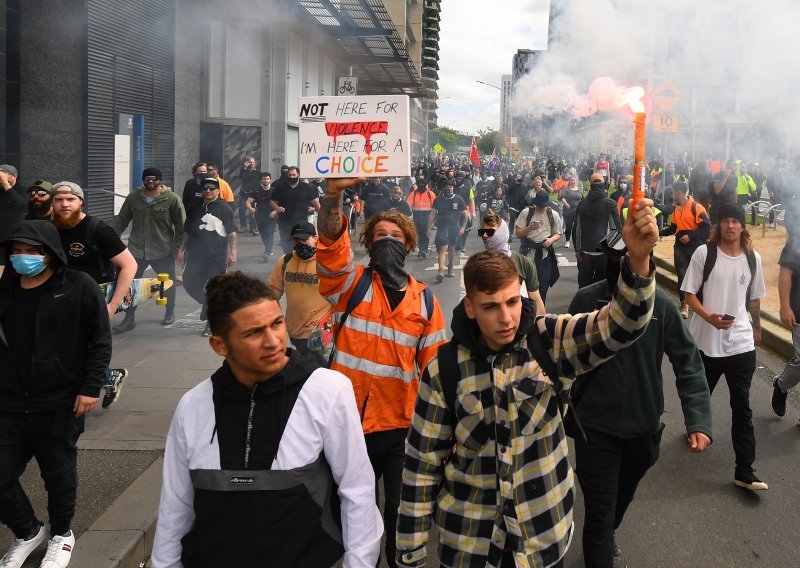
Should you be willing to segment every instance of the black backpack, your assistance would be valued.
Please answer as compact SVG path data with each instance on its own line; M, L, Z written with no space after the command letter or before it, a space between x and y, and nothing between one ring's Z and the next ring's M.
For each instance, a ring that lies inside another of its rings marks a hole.
M526 257L532 247L531 241L525 236L521 238L519 250L519 254ZM556 233L556 227L553 212L549 204L546 208L546 213L551 229L550 238ZM526 218L526 227L529 225L536 208L532 205L528 207L528 212Z
M704 285L714 268L717 258L718 248L715 243L708 242L706 246L707 248L707 253L703 269L703 277L700 287L695 295L702 304L703 298L703 291ZM746 252L747 262L750 272L751 277L747 289L745 301L745 309L749 311L751 293L754 277L756 270L756 260L754 251L750 250Z

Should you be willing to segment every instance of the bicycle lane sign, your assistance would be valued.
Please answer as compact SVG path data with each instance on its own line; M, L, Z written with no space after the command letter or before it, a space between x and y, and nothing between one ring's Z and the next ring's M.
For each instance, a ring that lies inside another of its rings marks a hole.
M343 96L350 96L357 95L358 77L354 76L340 76L337 80L337 88L336 95Z

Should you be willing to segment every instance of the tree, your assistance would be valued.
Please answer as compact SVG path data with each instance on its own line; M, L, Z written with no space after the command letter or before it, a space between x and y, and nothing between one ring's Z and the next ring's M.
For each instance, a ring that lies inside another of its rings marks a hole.
M453 153L457 151L458 147L458 139L459 137L457 132L445 126L441 126L429 132L429 143L432 148L438 143L444 148L447 153Z
M500 148L504 145L504 139L502 135L499 131L489 130L491 131L485 132L481 131L481 136L477 141L477 145L480 152L485 155L491 155L494 149L497 149L499 155Z

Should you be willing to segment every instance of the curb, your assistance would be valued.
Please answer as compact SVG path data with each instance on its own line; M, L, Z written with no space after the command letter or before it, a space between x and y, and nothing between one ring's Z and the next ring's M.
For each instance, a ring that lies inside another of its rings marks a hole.
M783 357L788 359L794 356L794 349L791 332L782 325L778 317L770 311L761 309L762 321L762 346L766 347ZM654 253L654 260L657 267L664 270L656 270L656 277L658 282L665 287L676 293L678 292L677 277L673 264L668 260Z
M149 466L77 540L71 563L82 568L142 568L151 553L156 524L158 507L162 482L163 457L159 457Z

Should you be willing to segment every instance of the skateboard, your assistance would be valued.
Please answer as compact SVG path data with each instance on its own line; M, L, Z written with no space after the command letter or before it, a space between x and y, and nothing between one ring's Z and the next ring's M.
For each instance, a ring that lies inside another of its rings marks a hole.
M169 279L168 274L162 273L155 278L141 278L132 280L131 285L115 313L121 312L133 307L138 306L143 304L152 298L156 297L156 304L161 306L166 305L167 299L164 295L164 291L173 286L173 281ZM106 304L110 302L116 289L116 282L99 283L100 291L105 296Z

